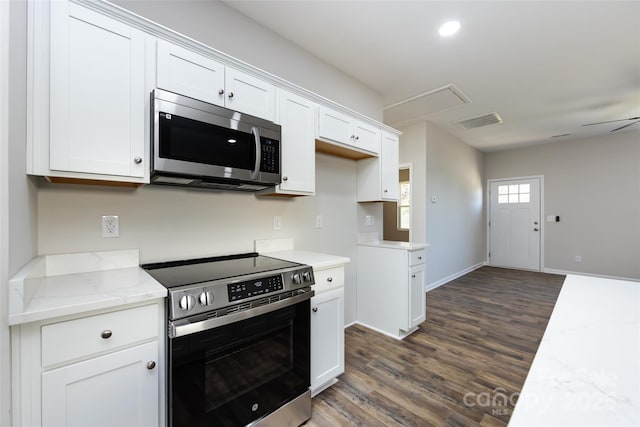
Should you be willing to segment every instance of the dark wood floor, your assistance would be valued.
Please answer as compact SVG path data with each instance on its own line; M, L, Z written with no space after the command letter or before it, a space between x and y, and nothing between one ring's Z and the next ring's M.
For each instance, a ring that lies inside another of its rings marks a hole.
M564 276L484 267L427 293L427 319L416 332L401 342L357 325L347 328L345 339L345 372L338 383L314 398L312 418L307 426L474 426L505 426L509 420L516 397L503 404L503 396L509 398L520 391L559 293Z

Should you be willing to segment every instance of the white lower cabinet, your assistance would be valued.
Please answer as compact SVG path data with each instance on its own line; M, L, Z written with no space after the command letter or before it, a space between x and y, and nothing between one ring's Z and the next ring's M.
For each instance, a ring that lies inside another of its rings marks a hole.
M336 377L344 372L344 291L342 287L320 293L311 299L311 395L315 395L336 382Z
M376 330L399 339L404 338L416 330L418 325L426 320L426 297L424 289L425 275L425 248L408 249L399 247L387 247L358 245L357 274L357 318L359 323Z
M88 427L93 426L138 426L157 427L159 414L157 361L158 355L158 345L155 341L45 372L42 375L42 426Z
M95 312L51 320L28 323L11 327L14 426L71 427L106 426L148 427L164 425L165 417L164 368L164 302L157 300L153 303L116 310Z

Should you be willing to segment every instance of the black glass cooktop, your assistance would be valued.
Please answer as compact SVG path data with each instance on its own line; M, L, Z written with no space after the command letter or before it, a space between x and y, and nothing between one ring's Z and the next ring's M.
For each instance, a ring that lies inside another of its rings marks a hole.
M300 264L260 255L256 253L239 254L207 258L146 264L140 266L165 287L170 288L235 277L251 274L267 272L282 269L299 266Z

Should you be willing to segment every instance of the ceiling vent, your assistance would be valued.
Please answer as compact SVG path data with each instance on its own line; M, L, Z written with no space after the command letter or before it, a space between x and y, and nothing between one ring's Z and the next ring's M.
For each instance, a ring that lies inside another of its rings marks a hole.
M472 129L503 122L503 120L497 113L493 112L491 113L476 117L459 121L457 124L467 129Z

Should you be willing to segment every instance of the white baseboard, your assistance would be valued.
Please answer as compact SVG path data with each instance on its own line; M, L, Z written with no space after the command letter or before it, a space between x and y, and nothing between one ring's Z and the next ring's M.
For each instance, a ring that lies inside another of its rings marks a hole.
M611 279L620 280L640 282L640 278L631 278L618 276L604 275L588 273L571 271L552 269L545 268L543 271L544 273L566 275L570 274L573 275L577 275L595 277Z
M425 292L427 292L437 288L451 281L456 279L477 269L486 265L484 261L477 264L467 268L461 271L432 283L425 286Z
M399 341L402 341L404 337L408 336L409 334L404 335L400 337L401 336L394 335L390 333L371 326L365 323L363 323L359 321L356 321L352 324L357 324L389 337L393 338ZM417 327L411 331L411 333L418 329Z
M354 321L350 323L345 325L344 328L345 329L356 324L358 324L358 322L356 321Z

